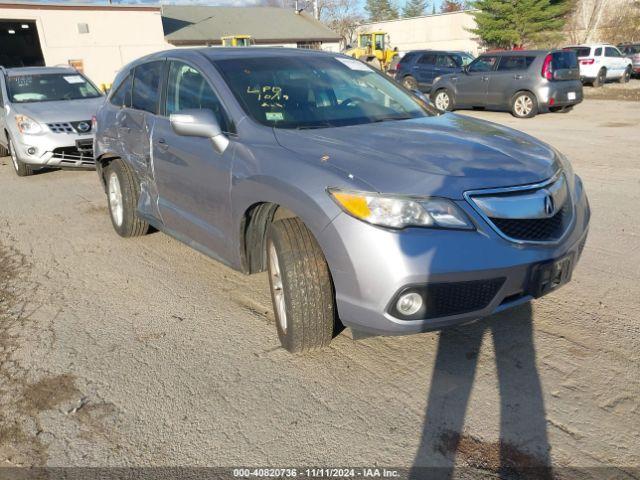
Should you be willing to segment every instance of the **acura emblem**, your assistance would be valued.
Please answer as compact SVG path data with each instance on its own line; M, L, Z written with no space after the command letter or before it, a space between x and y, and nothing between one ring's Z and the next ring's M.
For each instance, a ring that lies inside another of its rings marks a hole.
M547 194L544 199L544 210L548 217L552 217L555 212L555 207L554 200L551 194Z
M87 132L89 131L91 127L89 123L85 122L79 122L77 126L77 130L81 132Z

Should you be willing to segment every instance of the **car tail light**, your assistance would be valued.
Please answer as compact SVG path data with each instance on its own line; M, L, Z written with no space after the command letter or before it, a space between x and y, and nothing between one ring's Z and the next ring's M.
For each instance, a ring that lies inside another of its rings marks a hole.
M547 79L548 80L553 80L552 56L551 54L550 54L548 55L547 55L544 61L541 73L543 77Z
M580 60L580 64L585 65L590 65L595 63L595 59L591 58L587 59L582 59Z

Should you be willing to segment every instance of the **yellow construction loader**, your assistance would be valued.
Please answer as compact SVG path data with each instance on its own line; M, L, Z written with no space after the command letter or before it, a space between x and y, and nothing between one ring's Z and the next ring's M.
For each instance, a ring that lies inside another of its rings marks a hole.
M367 63L385 72L387 71L392 61L398 54L397 50L389 48L388 36L386 32L378 31L367 33L359 33L357 39L357 46L353 48L348 48L344 53Z
M254 43L250 35L233 35L231 36L225 36L221 37L222 47L247 47L253 45Z

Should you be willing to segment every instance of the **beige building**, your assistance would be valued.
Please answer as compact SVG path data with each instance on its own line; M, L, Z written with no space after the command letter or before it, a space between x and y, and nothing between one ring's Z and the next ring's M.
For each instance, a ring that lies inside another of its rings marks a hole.
M467 12L453 12L396 20L363 24L358 28L358 32L384 31L388 33L390 46L396 47L402 52L417 49L438 49L466 51L477 55L481 46L468 29L476 26L472 15Z
M49 3L29 3L0 0L0 65L9 67L71 64L82 71L98 85L111 83L117 71L128 62L150 53L175 47L198 46L219 46L222 35L251 35L256 45L270 45L337 50L340 36L306 14L297 14L294 10L268 7L219 7L185 6L80 4L71 2Z

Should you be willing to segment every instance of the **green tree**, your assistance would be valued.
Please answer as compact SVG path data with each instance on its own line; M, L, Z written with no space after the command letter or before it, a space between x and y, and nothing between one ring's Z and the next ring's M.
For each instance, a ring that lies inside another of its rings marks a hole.
M366 0L365 9L371 22L397 19L399 16L398 9L392 4L390 0Z
M412 17L416 17L425 15L427 7L427 3L426 0L408 0L403 10L403 16L408 18Z
M545 41L552 34L561 30L565 22L565 16L569 10L571 0L502 0L476 0L471 2L471 7L478 10L473 13L477 27L470 30L477 35L487 46L495 48L510 48L514 46L527 46L538 41Z

